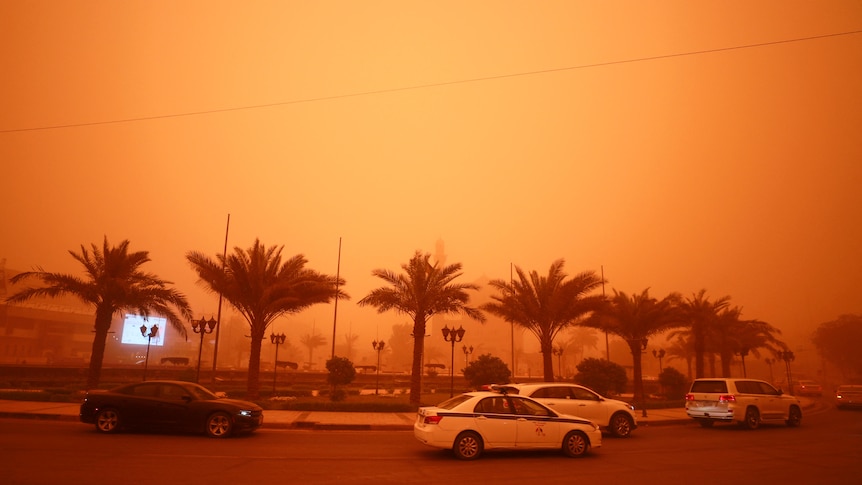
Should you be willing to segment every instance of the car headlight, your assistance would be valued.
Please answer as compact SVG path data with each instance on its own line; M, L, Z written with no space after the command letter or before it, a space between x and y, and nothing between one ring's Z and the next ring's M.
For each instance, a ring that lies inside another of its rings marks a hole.
M248 410L240 410L239 413L240 416L248 417L252 416L252 411Z

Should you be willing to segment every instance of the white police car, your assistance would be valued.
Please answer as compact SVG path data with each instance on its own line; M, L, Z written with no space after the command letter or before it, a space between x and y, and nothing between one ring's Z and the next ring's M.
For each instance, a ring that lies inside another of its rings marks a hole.
M561 449L567 456L575 457L585 455L592 448L602 446L602 436L598 425L586 419L558 413L532 399L522 396L481 391L465 393L454 397L435 406L419 408L414 427L414 436L421 442L432 447L452 450L456 457L465 460L477 459L485 450L498 449Z

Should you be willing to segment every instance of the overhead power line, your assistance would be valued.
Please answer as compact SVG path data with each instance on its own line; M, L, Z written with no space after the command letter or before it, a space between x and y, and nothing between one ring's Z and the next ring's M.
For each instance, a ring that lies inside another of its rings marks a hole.
M508 78L521 77L560 72L666 59L699 55L809 41L827 38L862 34L862 29L851 31L757 43L652 56L641 57L555 68L497 75L382 89L269 103L159 115L57 125L0 130L0 133L8 133L49 130L115 124L185 117L259 109L341 99L432 88L437 87L481 82Z

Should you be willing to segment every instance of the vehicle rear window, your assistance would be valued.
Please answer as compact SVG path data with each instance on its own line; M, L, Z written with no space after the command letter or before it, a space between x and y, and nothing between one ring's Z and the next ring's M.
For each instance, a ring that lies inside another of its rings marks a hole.
M451 409L460 404L472 398L468 395L459 395L461 396L456 396L445 401L437 405L438 408L447 409Z
M726 381L721 380L697 380L692 383L691 392L708 393L728 393Z

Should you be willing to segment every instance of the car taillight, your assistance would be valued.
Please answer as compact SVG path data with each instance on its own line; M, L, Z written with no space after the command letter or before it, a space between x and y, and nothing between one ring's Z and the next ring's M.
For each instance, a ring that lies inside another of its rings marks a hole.
M442 416L439 416L436 415L432 416L426 416L424 419L424 424L438 424L442 420Z
M685 395L685 400L688 401L694 401L695 399L693 394L690 393Z
M735 402L736 400L734 395L723 395L719 396L719 402Z

